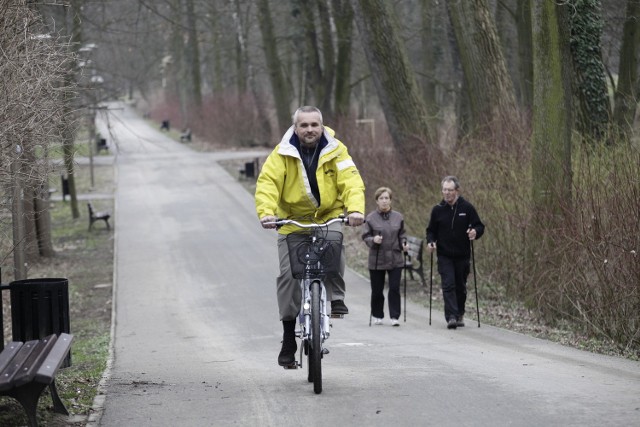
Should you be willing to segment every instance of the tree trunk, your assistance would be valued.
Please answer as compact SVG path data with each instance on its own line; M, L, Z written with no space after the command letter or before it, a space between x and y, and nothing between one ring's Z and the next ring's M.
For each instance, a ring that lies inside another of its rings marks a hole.
M409 158L418 148L428 145L430 132L428 128L426 107L422 98L403 43L394 24L393 12L389 3L384 0L359 0L354 3L356 21L377 92L393 141L400 153Z
M352 59L351 53L352 49L353 19L353 8L348 0L332 0L334 18L336 27L337 45L337 56L335 76L335 86L334 109L337 116L344 116L349 113L351 94L351 81L350 83Z
M640 46L640 0L628 0L627 2L625 22L623 28L622 43L618 71L618 81L615 92L614 99L614 105L613 122L617 130L620 137L627 139L631 137L637 105L637 99L635 89L638 82L637 74L638 58L638 50Z
M240 51L239 54L242 58L242 63L246 65L247 69L246 74L248 83L255 100L257 116L263 130L264 141L257 141L260 143L268 144L271 139L271 126L266 111L264 100L262 95L258 89L256 80L253 71L253 69L245 43L244 28L240 14L241 10L240 5L238 0L229 0L232 7L232 15L236 29L236 34Z
M322 54L323 64L322 69L321 80L322 90L318 94L322 96L317 106L323 111L323 115L328 117L328 120L332 120L334 114L331 106L331 102L334 84L335 70L335 58L334 45L332 35L332 28L331 19L328 6L325 0L317 0L322 48Z
M20 153L18 153L11 163L11 172L13 180L12 185L12 212L13 244L14 266L14 280L22 280L27 278L26 266L25 237L25 232L23 208L23 203L24 195L22 183L20 176Z
M518 52L519 90L521 98L520 103L524 107L525 111L530 112L533 106L533 84L532 43L531 0L518 0L518 4L516 14L516 20L518 44Z
M529 229L533 235L527 239L534 243L527 246L527 267L531 283L535 283L539 286L545 282L553 282L557 278L548 276L545 271L547 262L552 262L554 255L553 233L563 224L562 211L570 207L572 179L571 169L572 99L571 80L572 76L568 40L568 25L562 14L563 10L553 1L534 2L532 10L533 38L534 93L532 152L532 224ZM528 302L540 305L535 289L526 289L525 292Z
M605 71L602 59L601 48L602 18L600 14L600 0L587 1L583 0L573 0L562 5L571 9L566 13L569 19L570 37L570 45L574 76L574 90L578 103L577 107L576 127L582 136L592 141L601 141L606 135L611 113Z
M279 130L279 134L283 134L291 125L290 101L291 97L289 87L285 78L279 57L272 18L268 0L257 0L257 5L258 11L257 16L259 25L262 35L263 46L269 78L271 83Z
M505 62L498 38L495 24L488 8L487 0L449 0L447 4L461 59L470 104L473 123L473 128L480 129L489 124L498 122L511 117L516 109L516 104L512 81L507 71Z
M51 219L49 209L49 197L48 188L40 188L36 193L34 200L35 214L35 219L37 238L38 248L40 256L47 257L52 257L55 253L52 242L51 235Z
M72 218L76 219L80 217L75 181L74 170L74 160L75 150L74 143L75 135L71 127L69 126L64 129L63 146L63 155L65 168L68 176L68 180L70 203ZM73 0L68 13L72 13L71 47L76 53L80 47L82 42L81 31L81 23L80 14L82 5L80 0ZM71 104L74 97L65 91L64 117L71 117L71 111L75 110ZM70 71L65 77L65 87L72 87L73 85L71 80L73 73ZM72 68L75 64L69 64Z
M442 32L436 28L437 10L437 0L421 0L421 11L423 27L422 38L422 55L423 59L422 64L424 75L422 79L422 90L427 110L428 127L430 131L435 133L438 123L438 119L439 108L436 96L436 82L438 58L437 49L441 51L443 49L436 46L442 46L446 41L446 33L444 33L445 37L442 37ZM436 134L430 134L430 141L436 141Z
M208 15L210 42L215 48L210 50L210 55L213 56L209 58L210 72L211 89L214 94L220 94L223 90L223 80L222 49L216 48L221 45L220 26L220 14L213 2L211 2L206 4L210 7Z
M306 88L305 92L306 96L303 99L303 103L310 104L314 104L319 107L324 103L325 93L325 86L323 83L323 75L320 56L320 48L316 28L324 24L316 20L312 0L298 0L299 6L301 24L304 32L304 44L305 48L303 52L305 84Z
M202 96L200 66L200 56L198 38L197 24L194 7L194 0L186 0L186 7L187 31L188 36L186 41L185 50L185 65L189 71L189 94L188 98L191 104L189 109L195 109L200 112L202 105ZM189 126L188 120L185 126Z

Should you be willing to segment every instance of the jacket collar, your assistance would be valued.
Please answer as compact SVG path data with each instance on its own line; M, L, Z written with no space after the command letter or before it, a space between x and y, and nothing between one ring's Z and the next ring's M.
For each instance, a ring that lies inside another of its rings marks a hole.
M294 132L293 125L284 134L277 148L278 154L282 155L291 156L300 159L300 155L298 150L299 144L297 137ZM320 157L334 150L338 147L338 142L334 137L335 131L325 125L323 135L320 142L323 145L325 140L327 144L321 147ZM292 143L293 137L298 144L297 146Z

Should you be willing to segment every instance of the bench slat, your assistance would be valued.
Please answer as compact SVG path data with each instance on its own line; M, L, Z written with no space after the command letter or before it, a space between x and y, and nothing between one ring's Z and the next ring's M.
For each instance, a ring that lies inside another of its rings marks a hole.
M8 365L0 374L0 391L11 389L13 386L13 379L29 356L35 349L38 339L24 343Z
M6 368L22 346L24 342L11 342L6 345L4 349L0 354L0 374Z
M35 376L34 381L41 383L47 384L51 383L57 371L63 362L67 353L70 349L73 336L62 332L58 337L47 357L40 366Z
M34 377L37 371L49 353L56 341L57 336L53 334L37 342L35 348L22 365L19 371L15 376L13 380L15 388L31 381Z

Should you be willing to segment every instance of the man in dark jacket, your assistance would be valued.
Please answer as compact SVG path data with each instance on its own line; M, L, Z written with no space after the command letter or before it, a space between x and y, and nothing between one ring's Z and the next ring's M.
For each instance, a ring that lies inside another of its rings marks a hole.
M452 329L464 326L464 316L467 291L466 286L467 279L470 271L471 241L480 238L484 232L484 225L481 221L473 205L459 195L459 180L454 176L447 176L442 181L443 200L432 209L430 219L426 230L427 248L431 254L437 247L437 257L438 271L441 277L441 283L445 308L445 318L447 322L447 328Z

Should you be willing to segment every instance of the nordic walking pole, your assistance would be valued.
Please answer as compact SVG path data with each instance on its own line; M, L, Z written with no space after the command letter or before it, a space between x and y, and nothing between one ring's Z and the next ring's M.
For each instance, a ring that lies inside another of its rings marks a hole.
M380 247L380 244L375 244L377 245L376 250L375 266L375 270L377 270L378 260L379 251ZM370 328L372 321L372 312L370 308L370 313L369 326ZM377 232L381 237L382 233L381 231L380 231ZM371 302L373 299L373 288L372 291Z
M433 273L433 252L431 252L430 259L431 268L430 269L430 292L429 303L430 301L429 308L429 325L431 325L431 321L432 303L432 293Z
M407 252L404 251L404 247L406 246L406 238L403 243L404 264L404 321L406 324L406 288L407 284L406 280L407 270Z
M478 328L480 328L480 317L479 310L478 295L477 288L476 267L475 262L474 249L473 240L471 240L471 246L472 260L473 268L474 280L474 284L476 299L477 316L478 322Z

